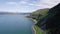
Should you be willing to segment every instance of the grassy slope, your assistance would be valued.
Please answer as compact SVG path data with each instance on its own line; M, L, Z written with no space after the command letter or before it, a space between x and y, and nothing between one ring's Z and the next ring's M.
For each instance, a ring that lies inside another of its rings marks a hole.
M34 11L33 14L42 14L43 15L47 13L49 9L47 8L43 9L42 9Z
M39 20L45 17L46 16L49 9L47 8L43 9L41 9L34 12L32 13L35 14L39 14L37 15L41 14L42 16L39 17L41 18L36 18ZM43 32L36 24L34 27L36 31L36 34L43 34ZM39 23L38 22L38 24L39 24Z
M34 27L36 31L36 34L43 34L43 32L39 27L35 25Z
M43 18L47 15L47 13L49 10L49 8L44 8L46 9L42 9L34 11L33 14L38 14L38 15L40 14L43 15L38 18L37 19L39 20Z

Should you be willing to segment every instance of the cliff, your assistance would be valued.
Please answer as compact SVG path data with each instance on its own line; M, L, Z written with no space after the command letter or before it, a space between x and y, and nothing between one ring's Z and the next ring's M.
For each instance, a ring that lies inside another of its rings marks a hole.
M48 34L60 34L60 2L59 4L55 6L50 9L44 9L46 10L42 9L38 10L32 13L31 16L35 16L32 18L38 19L37 20L37 24L36 25L44 31L48 30L47 31L49 30ZM38 15L36 16L33 15ZM37 18L35 18L35 17L36 17Z
M48 15L47 16L40 20L39 21L36 25L38 25L41 29L45 31L46 30L50 30L49 33L50 34L60 34L60 3L54 7L50 9L49 8Z

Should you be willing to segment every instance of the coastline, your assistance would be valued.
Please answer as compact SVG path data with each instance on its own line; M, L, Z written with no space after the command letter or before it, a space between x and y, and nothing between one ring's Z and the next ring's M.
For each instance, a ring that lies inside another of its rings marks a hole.
M34 20L34 23L32 27L33 30L33 34L36 34L36 31L34 27L37 22L37 21L31 18L30 18L33 22Z
M36 34L36 31L34 27L37 22L37 21L31 18L30 18L33 22L34 20L34 23L32 27L33 31L33 34ZM46 32L42 30L43 32L43 34L46 34Z
M32 28L33 30L33 34L36 34L36 31L33 24Z

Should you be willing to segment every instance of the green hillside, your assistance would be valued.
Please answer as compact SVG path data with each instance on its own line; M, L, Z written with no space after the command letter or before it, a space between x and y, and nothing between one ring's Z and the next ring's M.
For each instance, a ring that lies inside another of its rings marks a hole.
M30 13L30 17L36 20L37 22L34 28L35 28L36 32L36 34L43 34L45 32L41 31L43 30L39 28L38 25L40 20L44 18L44 17L48 15L47 12L48 14L49 8L43 8L45 9L41 9L34 11L31 15Z
M50 8L43 8L45 9L40 9L33 12L33 14L39 14L43 15L47 13L49 9Z
M43 18L47 15L47 13L49 10L49 8L43 8L45 9L40 9L35 11L31 14L32 18L36 19L37 21Z
M31 16L31 18L35 19L38 22L35 24L36 34L39 34L42 33L42 32L45 33L46 32L47 34L60 34L60 3L58 5L54 6L53 8L49 9L48 8L45 8L45 9L41 9L34 12L30 15ZM38 27L36 27L37 25ZM42 31L42 30L44 30ZM43 31L44 31L44 32Z

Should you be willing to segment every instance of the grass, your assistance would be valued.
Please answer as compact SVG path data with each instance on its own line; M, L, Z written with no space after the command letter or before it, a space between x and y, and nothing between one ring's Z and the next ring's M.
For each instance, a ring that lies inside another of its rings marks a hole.
M36 31L36 34L43 34L43 32L36 24L34 27Z
M40 22L38 22L39 21L42 19L44 19L48 14L49 8L44 8L46 9L41 9L37 10L31 14L36 15L36 14L40 15L41 14L43 16L39 16L39 19L38 17L34 19L37 20L37 22L38 25ZM43 32L36 24L34 27L36 31L36 34L43 34ZM48 31L47 30L47 32L48 32Z

